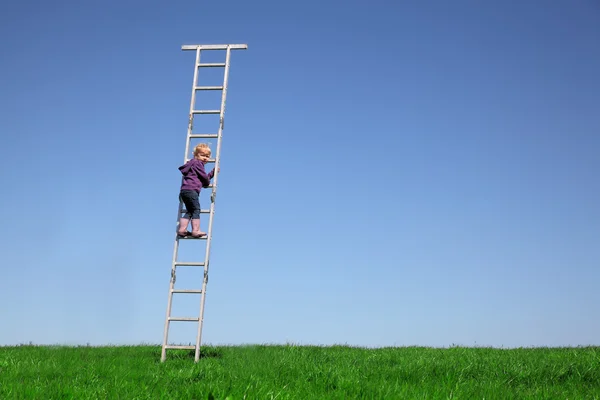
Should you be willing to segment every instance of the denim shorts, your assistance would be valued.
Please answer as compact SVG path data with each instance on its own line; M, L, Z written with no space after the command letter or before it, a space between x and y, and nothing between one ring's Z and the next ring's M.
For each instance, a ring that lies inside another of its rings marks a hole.
M200 212L199 193L193 190L181 190L179 195L179 199L185 204L186 212L183 218L194 219L200 219Z

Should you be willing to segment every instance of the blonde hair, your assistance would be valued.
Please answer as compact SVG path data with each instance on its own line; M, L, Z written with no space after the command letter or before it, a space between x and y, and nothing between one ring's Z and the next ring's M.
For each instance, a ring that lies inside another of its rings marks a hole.
M208 144L204 143L201 143L194 147L194 157L195 157L200 153L208 153L208 156L212 155L211 154L211 150Z

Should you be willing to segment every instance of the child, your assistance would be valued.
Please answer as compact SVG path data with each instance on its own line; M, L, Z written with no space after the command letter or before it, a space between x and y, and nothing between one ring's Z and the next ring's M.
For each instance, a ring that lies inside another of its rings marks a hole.
M204 166L210 157L211 151L207 144L199 144L194 149L194 158L178 168L181 172L183 176L179 198L185 205L187 213L179 219L179 223L178 236L183 237L190 235L191 237L198 238L206 235L206 233L200 231L200 210L199 195L202 187L206 188L210 184L210 180L214 177L214 169L209 173L205 172ZM187 230L191 218L192 230L191 235Z

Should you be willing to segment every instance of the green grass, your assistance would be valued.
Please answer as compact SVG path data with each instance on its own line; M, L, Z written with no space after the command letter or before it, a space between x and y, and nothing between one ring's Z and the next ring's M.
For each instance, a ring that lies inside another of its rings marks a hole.
M354 398L377 399L600 399L600 347L503 349L454 347L443 349L409 347L397 348L365 349L341 346L326 347L306 346L258 346L202 347L200 363L193 363L193 352L172 350L167 353L167 363L160 363L160 346L104 347L66 347L30 346L0 347L0 399L277 399L350 399Z

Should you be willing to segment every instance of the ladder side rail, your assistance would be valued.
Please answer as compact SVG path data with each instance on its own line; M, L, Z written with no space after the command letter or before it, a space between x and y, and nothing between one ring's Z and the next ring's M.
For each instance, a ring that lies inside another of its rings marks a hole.
M187 162L190 147L191 137L193 129L194 112L196 93L196 88L198 80L199 68L201 57L201 48L198 48L196 52L196 56L194 74L192 88L191 98L189 111L188 130L186 140L186 145L184 157L184 163Z
M231 50L229 47L226 52L226 55L222 94L221 99L220 114L219 127L217 139L217 145L215 157L215 172L213 181L213 185L211 199L211 206L214 202L216 197L216 193L218 181L218 171L220 164L221 146L223 130L224 130L224 120L226 104L226 100L228 85L228 80L230 64ZM211 232L212 224L209 228L209 232Z
M226 102L228 79L230 63L231 47L228 47L226 51L225 69L224 73L222 94L221 99L219 127L217 139L217 147L215 156L214 173L211 198L209 224L207 232L204 273L200 308L200 312L196 342L195 362L199 361L200 351L200 347L203 324L205 303L206 289L208 278L210 253L212 238L213 221L215 208L215 204L218 180L218 171L220 163L221 147L222 135L224 127L224 117Z
M163 363L166 359L166 354L170 321L169 319L171 315L173 291L176 278L176 264L178 253L179 238L176 235L172 256L171 279L170 279L168 300L163 337L163 344L161 354L161 360ZM193 80L188 123L188 129L186 137L186 144L184 156L184 164L187 160L187 156L189 151L190 139L193 129L193 110L195 101L195 97L198 74L198 65L200 62L200 54L201 50L199 47L196 51L196 58L195 62ZM177 217L178 222L182 212L182 202L180 199L179 203Z

